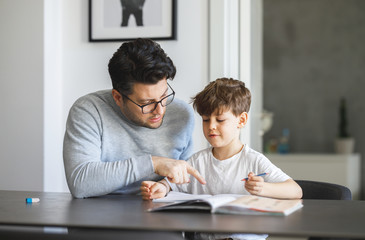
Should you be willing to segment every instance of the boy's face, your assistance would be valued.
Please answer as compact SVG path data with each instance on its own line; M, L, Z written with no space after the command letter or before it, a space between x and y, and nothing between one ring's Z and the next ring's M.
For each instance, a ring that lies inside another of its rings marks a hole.
M205 137L212 146L216 148L224 147L240 143L239 135L240 133L240 129L246 124L247 120L247 113L245 112L239 116L235 116L230 110L225 110L221 112L217 110L209 116L202 115L203 125L203 131Z

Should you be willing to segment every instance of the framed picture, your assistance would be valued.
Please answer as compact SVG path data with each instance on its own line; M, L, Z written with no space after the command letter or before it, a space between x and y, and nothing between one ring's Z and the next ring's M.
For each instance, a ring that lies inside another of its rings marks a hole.
M89 0L89 42L116 41L121 41L130 40L138 38L148 38L156 40L172 40L176 39L176 0Z

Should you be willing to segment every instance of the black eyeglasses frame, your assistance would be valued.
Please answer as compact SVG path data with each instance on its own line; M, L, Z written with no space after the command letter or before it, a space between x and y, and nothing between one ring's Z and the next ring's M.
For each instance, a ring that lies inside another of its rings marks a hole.
M172 90L172 93L163 98L159 101L150 103L143 105L141 105L135 102L127 96L121 93L120 94L127 99L136 105L141 108L142 114L146 114L151 113L157 108L158 104L161 104L162 107L165 107L173 102L175 96L175 92L169 84L167 82L168 87ZM147 106L151 105L154 104L155 104L155 107L150 111L145 113L143 110L143 108ZM172 96L172 100L168 104L164 105L163 106L162 101L170 97Z

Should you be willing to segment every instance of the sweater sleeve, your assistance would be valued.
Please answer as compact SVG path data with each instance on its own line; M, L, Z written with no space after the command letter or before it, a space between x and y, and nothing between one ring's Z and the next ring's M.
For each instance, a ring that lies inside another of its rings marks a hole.
M64 139L63 155L66 177L69 189L72 195L77 198L82 198L103 195L110 193L142 179L142 178L153 174L153 167L151 158L148 154L118 161L105 162L101 161L101 156L102 124L96 107L91 104L75 104L71 109L67 121Z
M184 129L184 134L185 142L187 142L186 146L182 152L179 158L179 160L187 160L192 156L194 148L193 141L193 133L195 125L194 111L193 110L190 106L186 105L184 105L185 107L184 112L185 110L184 119L181 120L186 123L186 127ZM182 112L175 114L177 115L181 113Z

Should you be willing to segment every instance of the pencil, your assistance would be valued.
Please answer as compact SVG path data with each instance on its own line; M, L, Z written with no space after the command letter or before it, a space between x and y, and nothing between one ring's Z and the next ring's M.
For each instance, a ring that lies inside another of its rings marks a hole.
M268 174L269 173L263 173L256 175L257 176L264 176ZM248 179L248 177L241 180L242 181L247 181Z

